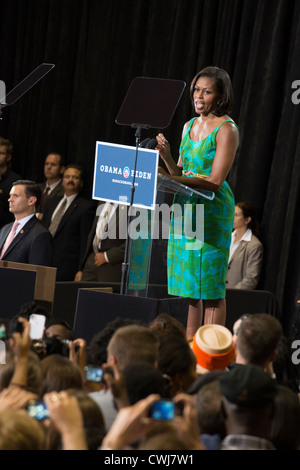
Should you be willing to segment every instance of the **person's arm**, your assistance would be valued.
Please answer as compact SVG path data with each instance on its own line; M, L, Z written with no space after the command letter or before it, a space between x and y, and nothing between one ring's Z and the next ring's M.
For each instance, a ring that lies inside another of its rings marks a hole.
M99 252L95 254L94 261L96 266L99 267L108 262L106 257L105 256L104 252Z
M178 172L173 172L169 177L189 187L196 189L200 189L210 191L217 193L223 184L230 170L233 163L238 145L238 132L236 126L231 123L226 123L218 130L216 137L216 151L210 175L208 176L201 175L194 177L180 176ZM177 167L180 168L181 162L180 158Z
M262 244L253 244L249 243L245 251L245 257L246 255L244 270L244 276L242 280L234 287L235 289L254 290L258 283L260 276L263 258L263 248ZM235 263L233 259L232 264Z
M158 144L156 148L159 152L159 154L162 159L166 165L167 168L171 176L180 176L182 173L182 166L179 159L178 165L176 164L171 154L170 146L164 135L161 133L157 135L156 139Z
M80 371L82 379L84 386L86 383L85 372L85 368L87 364L87 362L86 341L84 339L78 338L73 341L69 341L69 358L73 363L77 365ZM76 347L78 347L78 351L77 349Z
M122 408L118 413L110 429L102 441L101 450L121 450L126 448L136 442L147 434L157 423L156 421L148 417L150 409L153 403L160 399L159 395L150 395L145 399L141 400L132 406Z
M120 244L107 249L106 252L107 260L108 258L108 263L112 264L116 264L121 262L124 260L125 248L126 243L122 243Z
M19 386L12 386L14 387L9 387L3 390L0 395L0 412L10 408L17 409L25 409L28 405L30 401L38 399L38 395L18 387Z
M75 282L80 282L82 280L82 276L83 272L82 271L78 271L75 276L74 281Z
M83 419L82 413L76 397L74 396L69 396L67 392L63 391L59 393L53 392L44 395L44 400L50 415L50 418L61 435L63 444L63 450L88 450L87 442L86 442Z
M206 450L200 439L200 431L198 423L197 413L194 402L194 398L192 396L182 393L175 396L173 400L176 404L183 404L183 411L181 416L177 416L174 421L174 425L178 436L181 441L191 450Z
M93 222L95 215L95 206L93 202L90 206L83 206L85 209L83 214L80 220L80 252L76 254L78 254L78 271L82 270L82 266L84 265L84 261L86 256L86 251L87 241L89 237L90 232L92 228Z
M10 347L15 355L15 365L14 372L12 378L10 382L10 387L15 386L20 387L25 389L27 385L28 361L28 357L31 345L30 332L30 324L28 320L20 316L18 320L23 326L23 332L21 333L16 332L12 336L9 341Z

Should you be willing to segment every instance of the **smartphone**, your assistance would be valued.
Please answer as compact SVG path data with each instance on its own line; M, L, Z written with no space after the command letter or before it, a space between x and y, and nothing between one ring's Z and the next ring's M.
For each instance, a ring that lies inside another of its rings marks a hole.
M86 366L85 369L85 376L87 381L91 382L95 382L99 383L102 382L103 376L103 370L100 368L95 367L91 366Z
M49 413L47 408L44 402L42 401L31 401L27 407L27 411L29 416L38 420L43 420L49 417Z
M153 404L151 408L150 415L153 419L157 420L161 420L168 421L173 420L175 417L175 403L169 400L159 400Z
M43 315L37 314L31 314L29 319L30 327L30 338L33 340L39 340L43 338L46 319L47 318Z
M18 333L22 334L24 329L23 323L17 320L13 320L11 323L10 328L10 334Z

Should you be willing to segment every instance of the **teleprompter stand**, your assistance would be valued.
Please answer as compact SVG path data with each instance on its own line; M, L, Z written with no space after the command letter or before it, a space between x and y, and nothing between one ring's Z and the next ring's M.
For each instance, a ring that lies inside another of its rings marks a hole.
M182 95L186 85L183 81L177 80L137 77L132 82L127 93L116 120L116 124L129 126L136 129L135 135L136 141L136 148L134 169L131 190L131 196L128 214L128 227L131 219L131 207L134 202L135 182L135 178L139 144L140 144L142 130L151 128L162 129L168 127L174 114ZM121 294L126 295L127 291L129 268L129 263L131 252L131 240L127 233L125 249L124 261L122 265Z
M2 115L2 108L12 105L18 100L34 86L47 74L54 68L54 64L43 63L34 70L15 87L5 96L5 86L4 82L1 82L0 93L0 120Z

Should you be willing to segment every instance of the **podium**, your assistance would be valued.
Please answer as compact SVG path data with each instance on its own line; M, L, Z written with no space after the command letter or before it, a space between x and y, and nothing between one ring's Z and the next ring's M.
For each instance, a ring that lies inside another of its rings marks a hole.
M154 210L139 208L140 215L135 218L139 220L140 229L138 238L132 240L131 255L129 266L129 280L127 292L123 294L117 293L117 289L113 289L112 293L105 292L84 284L77 286L73 282L73 296L76 301L74 320L70 319L76 337L84 337L88 344L96 332L101 330L111 321L118 317L128 319L135 320L147 325L161 313L165 313L175 318L185 326L187 319L189 299L170 296L167 291L167 247L169 235L169 223L159 227L156 238L151 237L158 227L151 227L151 223L155 219ZM164 205L166 209L172 206L175 194L179 194L192 197L196 195L210 200L214 199L214 193L192 189L165 176L159 174L157 184L157 206ZM62 295L70 300L70 293L67 295L66 286L62 286ZM102 283L101 287L110 287L108 282L106 286ZM148 230L149 226L153 230Z
M10 318L18 313L23 304L33 300L38 304L46 308L51 312L55 289L56 273L56 268L51 267L11 262L2 260L0 263L0 291L1 317Z
M207 200L213 200L216 195L212 192L191 188L166 176L159 174L157 184L157 195L155 211L151 211L146 209L141 209L140 217L141 223L140 237L132 241L128 287L127 294L137 296L148 297L152 285L163 285L167 286L167 248L169 236L171 207L173 207L173 202L176 195L183 196L203 198Z

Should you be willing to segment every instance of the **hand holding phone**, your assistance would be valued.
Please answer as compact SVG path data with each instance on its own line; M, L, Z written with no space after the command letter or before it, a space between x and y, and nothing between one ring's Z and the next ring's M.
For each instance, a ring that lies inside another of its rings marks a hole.
M30 325L30 338L33 340L39 340L43 338L46 319L47 318L43 315L37 314L31 314L30 317L29 321Z
M43 420L49 417L49 413L47 408L44 402L42 401L38 401L32 400L29 404L27 408L28 415L38 420Z
M157 420L161 420L168 421L173 420L175 417L175 404L173 401L169 400L157 400L152 406L150 410L150 415L153 419Z
M103 378L103 370L100 368L90 366L86 366L85 369L85 377L87 381L92 382L101 383Z

